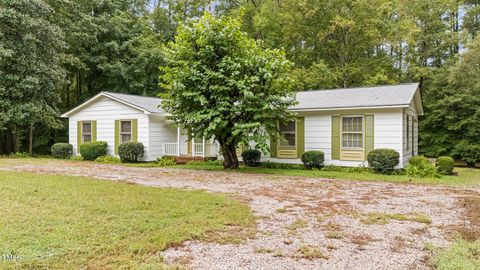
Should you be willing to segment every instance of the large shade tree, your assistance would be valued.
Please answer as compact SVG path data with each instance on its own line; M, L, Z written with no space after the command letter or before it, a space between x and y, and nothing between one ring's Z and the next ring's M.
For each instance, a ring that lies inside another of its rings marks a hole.
M260 149L267 150L267 138L277 132L277 122L294 117L287 109L294 104L293 83L289 76L291 65L281 50L266 49L241 31L241 23L229 17L216 17L206 12L203 17L190 23L179 26L174 42L170 42L163 52L167 65L162 68L164 85L168 90L162 105L172 115L171 117L180 127L190 131L197 136L213 137L219 142L224 159L224 168L238 168L236 149L238 145L253 140Z
M0 152L20 151L20 139L24 136L29 136L29 151L32 152L33 129L38 126L58 127L59 123L56 117L58 113L57 106L59 100L55 90L63 78L64 73L60 63L60 55L64 46L63 33L59 27L52 22L53 10L45 1L37 0L0 0L0 7Z

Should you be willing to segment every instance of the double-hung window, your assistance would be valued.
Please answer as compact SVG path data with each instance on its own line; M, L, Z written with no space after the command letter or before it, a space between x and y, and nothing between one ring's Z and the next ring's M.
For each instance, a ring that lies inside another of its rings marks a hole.
M341 146L345 149L363 149L364 145L364 125L363 116L342 116L341 130L342 142Z
M92 123L89 121L83 121L82 124L82 143L91 142L92 140Z
M132 140L132 122L130 121L123 121L119 122L121 123L120 135L121 141L120 143L124 143L129 142Z
M286 123L280 123L279 128L281 136L279 142L279 148L295 148L296 146L296 123L294 120Z

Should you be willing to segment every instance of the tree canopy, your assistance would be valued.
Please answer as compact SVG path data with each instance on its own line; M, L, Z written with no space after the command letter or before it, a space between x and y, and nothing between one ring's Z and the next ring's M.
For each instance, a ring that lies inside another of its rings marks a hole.
M166 62L162 77L168 90L162 105L180 127L188 130L196 136L212 137L219 142L224 158L224 168L238 168L236 149L240 144L254 140L259 148L267 148L265 137L270 134L276 134L277 121L291 118L292 114L287 109L295 103L293 92L293 82L290 78L291 61L286 60L284 53L277 49L266 49L242 32L240 21L221 16L217 18L206 12L204 16L190 24L182 24L177 30L175 42L170 42L165 49L164 57Z
M454 154L456 140L472 142L480 140L474 134L475 117L477 86L472 86L479 73L462 74L475 67L467 59L472 56L480 27L480 2L476 0L274 0L203 0L195 1L173 0L0 0L1 27L0 32L0 103L5 113L0 116L0 153L28 150L29 138L33 136L33 152L46 154L53 141L67 141L67 128L57 129L59 111L67 111L101 91L112 91L153 96L167 89L158 81L163 72L159 67L167 66L161 52L164 45L174 40L179 26L208 12L215 16L222 15L240 21L240 29L266 49L278 49L285 52L285 58L292 63L290 75L295 81L294 90L306 90L413 82L420 82L426 115L420 119L420 152L427 155ZM49 67L42 70L42 64Z

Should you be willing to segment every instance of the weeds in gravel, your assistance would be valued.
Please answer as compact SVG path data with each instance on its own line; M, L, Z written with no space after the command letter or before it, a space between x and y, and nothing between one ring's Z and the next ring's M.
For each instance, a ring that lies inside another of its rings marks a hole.
M344 233L340 231L329 231L326 233L326 237L332 239L341 239L345 237Z
M278 251L276 252L271 256L274 257L284 257L284 254L282 252Z
M298 219L296 220L288 226L288 229L293 232L299 229L304 228L308 226L308 223L305 221L301 219Z
M268 248L255 248L254 251L256 253L273 253L274 251L272 249Z
M275 211L278 213L286 213L287 211L288 210L284 207L285 208L280 208Z
M305 245L301 245L297 251L302 259L303 258L310 260L317 259L328 259L328 256L323 253L318 247L309 246Z
M364 224L370 225L374 224L379 225L383 225L388 224L391 220L404 221L411 221L420 223L431 224L431 218L425 214L414 212L404 214L400 213L390 214L378 212L372 212L363 215L364 217L360 220Z

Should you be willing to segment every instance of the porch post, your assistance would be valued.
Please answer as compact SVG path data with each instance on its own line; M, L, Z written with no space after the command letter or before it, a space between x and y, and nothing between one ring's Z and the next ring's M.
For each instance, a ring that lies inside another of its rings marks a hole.
M190 142L191 148L191 153L192 157L195 157L195 137L193 133L192 133Z
M180 156L180 149L181 135L181 131L179 126L177 129L177 156Z
M205 148L206 150L205 143L205 137L202 137L202 157L205 158Z

